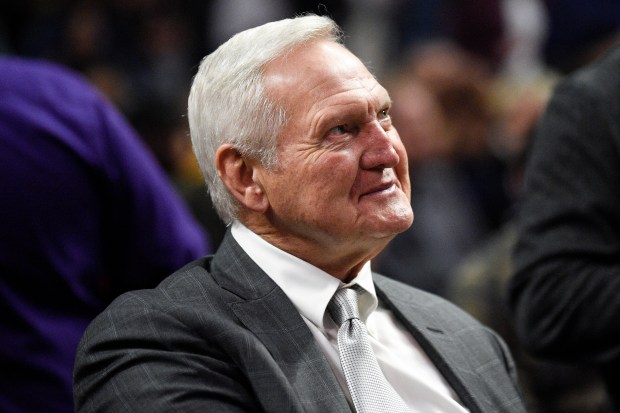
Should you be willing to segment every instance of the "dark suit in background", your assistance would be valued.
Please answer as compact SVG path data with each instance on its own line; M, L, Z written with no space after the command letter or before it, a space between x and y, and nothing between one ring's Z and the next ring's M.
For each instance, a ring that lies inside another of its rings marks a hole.
M510 292L518 336L535 355L570 362L588 363L601 369L606 378L610 396L616 399L615 411L620 411L620 252L620 47L616 47L599 61L573 74L559 85L537 130L526 174L526 186L519 214L519 234L514 257L516 269Z

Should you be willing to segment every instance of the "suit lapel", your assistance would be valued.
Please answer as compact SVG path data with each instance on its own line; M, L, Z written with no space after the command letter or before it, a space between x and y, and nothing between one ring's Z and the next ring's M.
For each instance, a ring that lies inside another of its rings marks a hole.
M475 390L483 388L478 375L473 373L474 369L463 368L470 364L458 341L445 332L441 326L433 322L434 318L433 314L424 307L415 305L419 298L410 296L410 289L396 288L391 284L395 282L377 274L373 274L378 296L395 314L415 338L470 412L475 413L484 411L477 400L479 396Z
M346 399L326 359L309 329L292 303L284 293L249 257L228 232L214 259L212 273L217 282L225 289L236 295L239 299L229 303L231 309L238 318L265 346L281 370L306 411L335 412L350 411Z

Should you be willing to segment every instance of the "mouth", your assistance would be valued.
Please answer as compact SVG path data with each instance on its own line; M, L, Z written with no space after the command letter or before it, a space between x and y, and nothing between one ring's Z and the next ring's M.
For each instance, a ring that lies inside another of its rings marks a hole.
M390 193L395 191L397 186L396 185L395 181L391 181L383 183L374 187L367 191L362 194L361 197L377 195L386 194Z

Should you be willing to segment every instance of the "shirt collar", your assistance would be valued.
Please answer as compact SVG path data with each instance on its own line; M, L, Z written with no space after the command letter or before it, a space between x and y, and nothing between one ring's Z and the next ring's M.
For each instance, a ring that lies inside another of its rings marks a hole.
M238 221L232 223L231 234L248 255L285 293L303 317L307 319L323 331L325 311L330 300L337 289L351 286L357 284L366 292L360 296L358 305L360 312L360 318L365 322L370 314L376 309L378 302L372 278L370 262L366 262L354 280L346 284L311 264L296 257L270 244Z

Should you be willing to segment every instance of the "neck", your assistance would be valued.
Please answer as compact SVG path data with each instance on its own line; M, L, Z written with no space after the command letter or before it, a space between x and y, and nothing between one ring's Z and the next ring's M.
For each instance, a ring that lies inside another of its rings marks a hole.
M272 226L258 225L250 220L246 220L242 223L256 234L274 246L311 264L345 283L354 279L365 264L377 255L393 237L377 240L366 240L362 239L348 240L339 240L324 234L304 234L282 233Z

